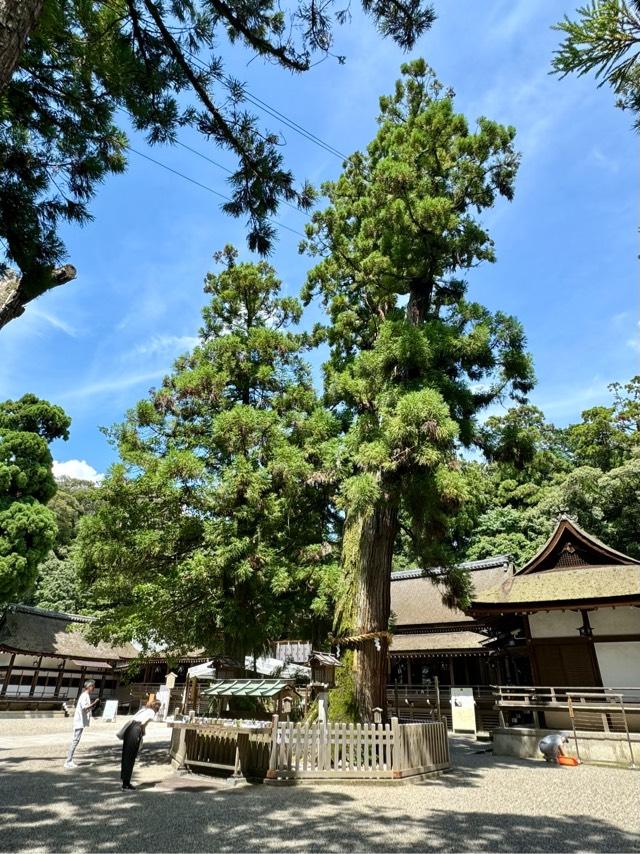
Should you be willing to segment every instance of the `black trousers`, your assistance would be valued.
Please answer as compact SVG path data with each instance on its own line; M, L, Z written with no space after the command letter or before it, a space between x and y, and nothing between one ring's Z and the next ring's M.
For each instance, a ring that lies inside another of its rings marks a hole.
M135 762L142 739L142 725L138 722L133 721L124 734L123 742L121 766L121 775L122 783L126 785L130 784L133 770Z

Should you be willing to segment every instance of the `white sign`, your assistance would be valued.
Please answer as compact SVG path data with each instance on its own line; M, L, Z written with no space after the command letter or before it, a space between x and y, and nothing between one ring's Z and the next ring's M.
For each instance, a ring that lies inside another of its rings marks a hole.
M473 695L473 689L464 687L451 687L451 723L453 732L467 732L476 733L475 702Z
M102 719L106 721L110 721L114 722L116 719L118 708L118 700L107 700L105 703L103 712Z
M167 717L169 711L170 693L169 687L165 685L160 687L155 698L161 703L161 707L157 716L161 720Z

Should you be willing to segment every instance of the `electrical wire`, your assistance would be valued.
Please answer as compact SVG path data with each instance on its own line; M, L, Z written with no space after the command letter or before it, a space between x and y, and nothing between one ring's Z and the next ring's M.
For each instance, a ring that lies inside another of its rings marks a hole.
M138 156L143 158L190 183L223 199L228 202L232 202L231 198L191 177L144 153L137 150L129 145L126 145L127 149ZM268 220L279 227L299 236L305 238L305 234L272 218L268 217Z

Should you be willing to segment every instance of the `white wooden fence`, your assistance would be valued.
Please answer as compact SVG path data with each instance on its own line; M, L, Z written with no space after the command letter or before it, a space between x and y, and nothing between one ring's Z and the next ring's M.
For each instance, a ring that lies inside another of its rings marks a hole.
M396 718L389 724L348 724L344 723L303 725L288 723L277 723L274 728L267 778L279 780L312 779L316 778L331 779L397 779L445 770L450 764L446 727L443 723L399 724Z
M234 776L244 776L282 782L309 779L399 779L435 773L448 769L450 765L446 724L441 722L401 724L394 718L390 724L299 724L280 722L275 715L271 726L257 732L212 721L169 724L173 728L171 758L175 767L187 767L199 772L222 770L233 771Z

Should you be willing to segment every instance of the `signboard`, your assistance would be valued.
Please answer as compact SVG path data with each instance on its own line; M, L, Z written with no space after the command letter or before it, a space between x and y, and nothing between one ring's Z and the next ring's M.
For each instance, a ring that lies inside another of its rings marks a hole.
M168 686L165 685L160 687L155 698L161 703L161 707L157 715L158 719L162 720L167 717L169 710L170 694L170 690Z
M451 687L451 723L453 732L465 732L476 733L475 702L473 695L473 689L464 687Z
M105 703L102 716L102 719L106 721L115 721L116 719L118 707L118 700L107 700Z

